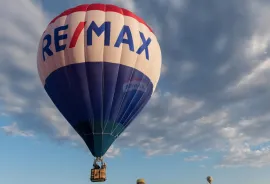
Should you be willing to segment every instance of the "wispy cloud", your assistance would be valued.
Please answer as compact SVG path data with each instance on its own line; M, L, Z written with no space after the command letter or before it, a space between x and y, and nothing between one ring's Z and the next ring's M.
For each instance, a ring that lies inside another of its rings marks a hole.
M28 137L33 137L34 135L32 131L23 131L18 128L17 123L14 123L8 126L3 126L1 127L6 134L11 135L17 136Z
M190 156L186 158L184 158L184 161L190 162L201 161L209 158L207 157L209 156L205 156L193 155L195 156Z
M113 158L120 155L121 154L120 149L121 148L116 148L113 144L109 149L105 155L105 157L109 158Z

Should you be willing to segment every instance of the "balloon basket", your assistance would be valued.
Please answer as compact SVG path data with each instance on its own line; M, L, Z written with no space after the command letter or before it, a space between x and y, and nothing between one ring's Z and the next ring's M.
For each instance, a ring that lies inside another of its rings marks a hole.
M93 182L102 182L106 181L106 168L103 168L99 169L91 169L91 176L90 180Z
M104 161L102 159L101 163L102 161L101 167L98 166L96 162L97 162L97 158L94 162L93 166L95 167L92 169L91 170L91 174L90 178L91 182L102 182L106 181L106 164L102 162Z

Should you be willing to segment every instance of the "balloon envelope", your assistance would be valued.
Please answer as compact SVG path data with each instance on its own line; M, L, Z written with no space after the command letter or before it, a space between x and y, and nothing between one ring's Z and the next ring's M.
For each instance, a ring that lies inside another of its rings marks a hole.
M209 176L206 178L209 183L211 183L213 180L214 179L210 176Z
M140 18L131 12L113 5L97 4L85 4L67 10L52 20L44 32L41 38L38 50L37 63L38 70L41 81L47 93L55 105L71 125L83 139L94 157L102 157L114 141L125 129L145 106L153 93L160 76L161 64L161 52L157 39L149 26Z

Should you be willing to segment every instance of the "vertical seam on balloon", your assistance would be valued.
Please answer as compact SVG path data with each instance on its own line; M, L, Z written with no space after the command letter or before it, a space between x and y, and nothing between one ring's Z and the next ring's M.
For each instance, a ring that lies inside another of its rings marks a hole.
M104 64L105 44L102 45L104 45L102 51L102 88L101 92L102 97L101 108L101 131L102 129L101 136L101 151L100 155L102 155L103 149L103 136L104 128L103 130L104 126L103 117L104 111L103 113L104 101ZM106 20L106 5L103 7L105 8L104 15L105 15L104 18L105 31L104 32L104 43L106 38L106 37L105 33L106 35L106 22L105 24Z
M139 90L138 87L130 102L128 106L124 112L121 119L119 121L119 125L120 123L123 119L125 115L127 112L127 111L134 100ZM139 86L140 86L145 77L146 77L144 73L141 82L140 80ZM141 99L143 96L142 94L142 96L137 103L134 108L135 110L135 108L139 103ZM126 128L125 121L123 124L123 128ZM132 110L130 114L129 116L128 114L127 120L128 118L131 114L132 114L133 110ZM148 88L149 82L148 83L146 90Z
M119 121L119 125L122 120L127 111L127 110L130 106L135 98L135 97L137 94L139 90L138 91L138 87L130 102L123 115L122 114L122 118ZM143 98L144 94L147 94L147 90L150 83L150 79L149 81L146 89L146 91L142 96L137 103L134 108L128 116L127 119L128 120L128 118L129 118L135 108ZM124 122L120 132L119 131L119 136L125 129L126 127L127 129L128 123L128 122L129 121L125 122ZM150 78L148 77L143 73L143 76L141 81L140 82L139 86L140 86L145 77ZM139 25L139 30L140 28L140 23ZM114 131L115 131L117 127L116 127ZM143 104L142 107L144 107ZM148 67L150 66L149 64Z
M88 50L87 50L86 46L87 32L85 31L87 31L85 28L84 33L84 60L85 58L84 65L85 73L86 77L86 81L87 89L89 97L89 105L91 106L90 109L91 117L93 118L90 118L90 124L91 122L90 126L92 126L92 130L93 142L94 144L94 116L92 103L90 90L89 89L89 84L88 73L86 65L87 63L86 64L87 60L86 62L87 59L86 58ZM85 11L85 16L84 21L87 22L87 11ZM88 5L87 9L85 10L87 10L90 5ZM87 121L88 123L89 125L89 120Z
M119 134L121 134L129 125L139 112L145 107L147 103L150 99L150 97L153 95L151 94L149 98L146 102L144 105L144 103L142 104L141 105L137 111L135 111L136 112L132 115L133 110L127 118L127 122L122 128ZM135 107L136 107L137 107L145 95L147 95L147 93L144 93L140 99L139 100ZM150 86L149 84L151 84L151 81L149 80L146 90L148 90L149 85ZM133 108L135 109L137 108Z
M108 123L109 123L112 111L113 107L112 107L114 102L115 96L115 92L117 87L119 75L119 72L121 64L122 52L122 47L123 49L122 45L118 48L121 49L121 53L119 63L116 65L118 65L118 69L116 79L114 88L113 95L110 106L108 114L108 117L105 123L105 126L104 131L106 128ZM114 122L110 122L112 124L111 127L112 128L111 131L107 131L110 132L113 130ZM119 9L122 11L122 15L124 18L123 13L122 9ZM108 134L111 135L111 133Z
M144 105L142 104L136 112L132 115L132 114L136 108L135 107L139 107L138 106L145 95L147 95L147 91L149 87L149 84L153 83L152 82L150 78L145 74L142 72L143 73L143 77L141 81L140 82L139 86L140 86L142 82L145 78L149 79L146 89L146 92L144 93L143 94L140 98L134 108L131 112L126 119L128 121L123 123L123 126L119 134L121 134L130 123L130 119L131 121L133 117L136 116L137 113L141 111L146 104ZM130 103L127 108L128 109L135 98L136 95L139 90L138 91L138 87ZM139 32L141 29L141 25L139 22ZM125 113L122 117L120 121L120 123L126 113L125 111ZM148 68L152 65L148 65L147 69L150 69Z
M64 52L64 61L63 59L64 65L64 69L66 76L68 84L69 90L71 87L71 85L68 73L67 69L68 71L68 66L66 61L69 61L69 52L67 50L69 49L66 49L62 52ZM64 25L66 25L68 20L69 15L67 16L66 17L64 23ZM68 39L65 39L65 43L66 41Z
M131 114L132 114L132 112L134 112L134 109L137 109L135 107L137 107L139 104L140 103L144 96L145 95L147 94L147 90L148 90L148 88L150 85L149 84L151 84L151 80L149 79L149 77L146 76L144 73L143 79L141 80L140 85L144 78L146 78L150 80L149 80L146 88L146 92L145 93L143 93L143 95L140 98L131 113L128 115L128 117L127 117L127 123L126 124L123 124L123 127L122 127L121 132L129 125L128 123L130 121L128 120L129 118L132 119L133 116L136 116L136 113L139 112L145 106L142 104L142 106L141 107L139 107L138 111L135 112L135 114L132 116ZM137 89L127 109L128 109L131 104L132 103L138 91L140 91ZM124 117L125 114L122 117ZM123 120L121 119L120 121ZM132 117L130 118L130 116Z
M134 65L134 67L132 67L132 71L130 75L130 77L128 81L128 85L130 83L133 77L135 69L136 69L137 61L138 63L138 57L140 56L136 55L136 59ZM116 118L117 120L121 109L123 105L123 103L127 94L127 92L124 92L124 94L122 98L121 103L119 110L117 114L117 118ZM113 132L116 130L120 123L121 122L119 121L117 126L112 130L111 135L113 135ZM140 23L137 21L136 21L138 25L138 29L140 30ZM128 109L124 110L124 114L125 114L127 110ZM118 137L119 134L118 134L116 135L114 136L117 137ZM140 42L141 44L141 39ZM121 117L120 121L121 119L122 119Z
M123 51L122 53L123 49L123 44L121 44L121 52L119 65L118 70L117 77L115 85L114 96L112 101L112 105L113 105L115 96L115 92L117 87L117 85L119 81L118 78L119 80L119 75L121 68L120 69L121 65L122 57ZM110 134L111 135L112 135L111 132L112 134L113 128L114 127L118 114L115 119L112 123ZM123 19L123 27L125 24L125 16L123 14L123 10L120 8ZM111 114L111 112L113 111L110 111L110 116ZM120 111L120 110L121 109L117 110ZM112 108L110 109L112 110Z
M120 108L119 106L118 111L114 121L113 122L111 129L110 135L114 136L112 134L112 133L114 129L114 127L118 118L120 110L121 110L121 108L125 95L123 95L120 105ZM121 53L119 66L119 70L121 70L121 65L123 54L123 44L122 42L121 47L122 48ZM123 24L122 29L125 24L125 16L124 16L122 8L120 8L122 16L123 16Z
M63 66L62 67L64 68L65 74L66 77L69 85L70 85L67 71L66 58L66 48L63 52L63 56L62 59L63 57L62 63L63 61ZM54 56L52 59L52 61L55 65L56 66L57 66L56 63L57 62ZM66 25L67 21L67 17L69 16L66 16L64 21L64 25ZM65 45L66 42L66 39L63 41ZM53 33L54 37L55 35L54 34L56 33ZM58 56L61 57L61 56L62 55ZM60 58L59 59L60 61Z
M63 65L65 66L63 66L67 80L69 89L68 87L68 91L69 90L71 89L71 85L70 80L68 74L68 70L67 72L68 67L66 63L67 63L66 60L70 61L69 60L69 54L68 49L64 49L64 54ZM68 25L67 22L68 24L67 20L68 22L68 17L71 15L67 15L69 16L66 16L64 23L64 25ZM66 45L67 48L67 39L64 39L64 42ZM67 99L69 105L71 105L71 108L73 104L70 104L70 101ZM77 121L76 123L78 123Z

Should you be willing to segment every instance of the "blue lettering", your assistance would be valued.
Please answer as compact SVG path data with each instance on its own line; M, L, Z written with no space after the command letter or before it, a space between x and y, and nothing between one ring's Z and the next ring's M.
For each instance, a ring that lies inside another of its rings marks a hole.
M101 26L97 26L97 24L93 21L92 21L87 30L87 45L93 45L93 31L99 38L104 32L104 45L109 47L110 43L111 22L104 22ZM129 26L125 25L124 24L114 45L114 47L115 47L119 48L121 44L126 44L129 46L129 50L133 52L134 52L134 44L132 34ZM65 50L66 46L66 44L64 44L60 45L60 41L68 38L68 34L60 34L61 31L64 31L68 29L68 25L64 25L66 26L62 26L55 28L54 33L54 37L55 51L58 52ZM139 32L141 40L141 45L136 52L136 53L140 55L141 54L145 51L145 55L147 60L149 60L149 46L151 42L151 38L150 37L146 39L144 34L141 32ZM43 57L43 61L45 61L45 55L52 56L53 54L52 49L51 51L50 47L52 43L52 36L48 33L43 39L43 46L42 51ZM71 37L74 43L70 43L71 46L72 44L72 48L76 46L76 42L78 38L76 31L74 32L75 36L71 34ZM85 23L86 22L81 22L78 26L83 25L80 27L80 31L82 31L84 27ZM46 46L45 43L45 39L46 41ZM75 40L74 42L74 38L76 38Z
M151 42L151 38L149 38L146 40L144 35L141 31L140 33L140 37L141 37L142 44L138 49L136 53L139 54L140 54L145 50L146 59L149 60L149 52L148 47Z
M117 47L119 47L121 43L124 43L129 45L129 49L134 52L134 45L132 35L129 27L125 25L124 25L120 33L114 46ZM124 36L127 35L127 37L125 40Z
M51 36L52 35L48 34L43 38L43 46L44 44L45 39L47 41L45 46L42 48L43 56L43 61L45 61L45 52L48 56L52 56L53 54L54 53L50 50L49 46L50 48L51 42Z
M65 34L59 35L59 32L68 29L68 25L64 25L66 26L61 26L57 28L55 28L54 33L54 38L55 48L56 52L61 52L59 51L65 50L66 46L66 44L62 45L60 45L59 41L62 40L67 39L67 34Z
M93 43L92 38L93 34L92 36L93 30L98 37L104 32L105 32L105 36L104 43L105 46L109 46L110 44L110 34L111 22L104 22L99 28L97 25L93 20L88 28L87 33L87 45L92 45Z

